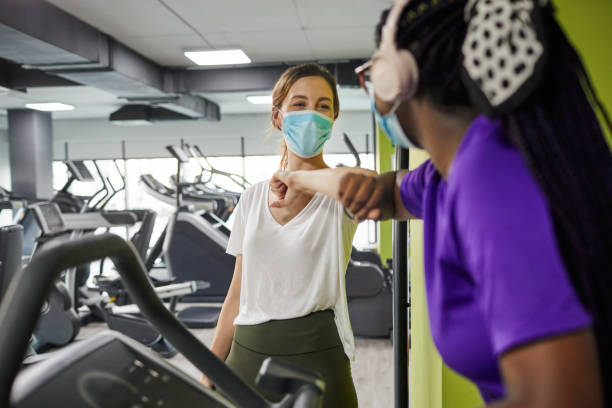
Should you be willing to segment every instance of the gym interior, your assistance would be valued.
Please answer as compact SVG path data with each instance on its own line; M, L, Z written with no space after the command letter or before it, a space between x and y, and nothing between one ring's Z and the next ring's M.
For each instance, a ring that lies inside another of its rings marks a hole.
M204 347L210 347L234 269L234 257L225 252L235 219L233 212L248 187L269 179L279 169L282 134L271 122L272 90L285 69L303 63L320 63L334 76L340 109L323 156L328 167L360 167L381 173L403 168L415 169L428 158L425 151L394 146L377 123L355 70L376 52L374 33L382 11L394 3L390 0L271 0L203 1L181 0L0 0L0 261L0 290L5 350L25 350L25 357L2 355L0 406L178 407L317 406L303 401L317 380L273 360L261 383L294 398L283 405L264 405ZM360 407L470 408L484 405L476 386L443 363L431 338L425 294L423 221L406 222L364 220L357 227L346 275L346 296L356 350L350 367ZM553 0L558 20L582 57L604 106L612 107L610 0ZM198 384L202 373L226 387L221 393ZM53 378L77 368L82 371L59 382ZM6 334L9 323L19 328L11 339Z

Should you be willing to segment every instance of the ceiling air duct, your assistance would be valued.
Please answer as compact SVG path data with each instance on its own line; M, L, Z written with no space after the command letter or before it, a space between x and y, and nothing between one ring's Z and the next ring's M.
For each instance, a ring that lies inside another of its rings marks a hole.
M113 124L122 125L148 125L155 122L183 120L192 120L193 117L162 107L153 106L142 104L128 104L111 113L109 119Z
M152 107L150 118L160 118L165 121L168 116L174 116L174 119L200 119L216 121L220 120L219 106L204 98L185 92L176 91L172 86L174 82L167 70L130 49L116 40L43 0L0 0L0 57L13 62L26 69L36 69L72 82L101 89L135 103L146 104L166 108L160 114ZM167 114L170 110L178 115Z

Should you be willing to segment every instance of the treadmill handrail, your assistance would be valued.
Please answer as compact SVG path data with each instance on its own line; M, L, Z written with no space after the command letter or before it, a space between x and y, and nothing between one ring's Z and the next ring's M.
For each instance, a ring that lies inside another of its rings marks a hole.
M162 183L151 175L149 174L143 174L140 176L140 180L147 184L150 188L156 190L161 191L163 190L165 194L175 194L176 192L175 190L169 187Z
M109 194L109 190L104 177L98 164L96 160L93 160L93 164L99 177L102 184L102 189L95 193L91 198L87 204L83 209L85 211L89 211L97 209L97 206L101 204L106 198ZM94 205L93 198L98 196L97 195L101 192L105 193L98 200Z
M213 167L198 145L194 145L193 147L197 153L211 168L211 170L207 170L213 173L225 176L244 189L251 184L246 178L240 175L219 170Z
M163 193L151 186L150 179L140 178L139 184L148 194L159 200L172 206L175 205L176 196ZM193 198L190 196L184 196L182 200L184 206L191 207L207 211L211 210L215 211L217 208L217 204L216 200L199 198Z
M343 140L348 149L355 159L356 165L355 163L354 167L360 167L361 165L361 160L357 151L352 142L347 134L348 133L343 133Z
M125 183L125 179L115 159L113 163L119 175L122 182L122 186L118 188L114 186L110 178L111 177L106 177L106 180L112 191L112 192L98 208L99 209L104 209L113 198L120 192L124 191L126 186Z
M119 167L117 160L113 160L113 163L117 172L119 175L122 182L122 187L121 187L117 190L118 192L121 191L125 190L126 186L125 180L125 176Z
M22 359L27 347L30 336L34 329L41 309L54 281L62 271L78 265L91 262L108 257L113 261L131 297L140 308L143 315L191 362L204 373L240 407L266 408L270 405L235 374L190 332L175 317L163 304L156 294L148 278L142 262L132 244L113 234L87 236L81 239L52 245L37 254L23 272L12 281L7 291L6 296L0 307L0 353L3 363L3 368L0 372L0 407L8 406L11 387L20 368Z
M127 226L133 226L137 221L137 216L133 213L129 211L117 211L112 213L96 212L91 212L79 214L69 213L62 213L61 215L64 222L64 227L63 231L88 230L95 230L99 228L109 228Z
M105 177L106 183L110 188L109 194L108 195L102 203L97 206L98 211L99 210L103 210L106 206L111 200L117 194L118 190L116 190L109 177Z

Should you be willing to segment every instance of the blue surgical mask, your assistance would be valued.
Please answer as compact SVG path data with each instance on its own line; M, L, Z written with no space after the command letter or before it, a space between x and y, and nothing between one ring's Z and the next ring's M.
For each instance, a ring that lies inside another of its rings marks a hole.
M331 132L333 124L333 120L327 116L318 112L309 110L302 110L283 113L282 130L288 148L297 155L304 158L308 158L316 156L322 152L324 143L331 137Z
M371 88L369 93L371 101L371 108L375 116L375 119L377 123L394 145L398 145L406 149L411 148L416 148L421 149L421 147L411 141L405 133L399 121L395 112L401 101L396 101L388 114L382 115L378 110L376 106L373 89Z

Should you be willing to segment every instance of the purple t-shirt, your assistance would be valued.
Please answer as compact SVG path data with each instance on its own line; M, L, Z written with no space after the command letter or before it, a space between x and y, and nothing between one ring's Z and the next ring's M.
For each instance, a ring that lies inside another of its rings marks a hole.
M430 160L406 175L401 184L401 199L410 213L424 220L425 236L425 282L431 330L434 341L445 363L474 382L487 402L503 397L505 393L498 362L502 353L523 343L586 327L591 323L590 317L581 304L567 275L556 241L553 224L546 199L517 150L506 141L501 124L480 115L471 125L458 150L447 179L443 179Z

